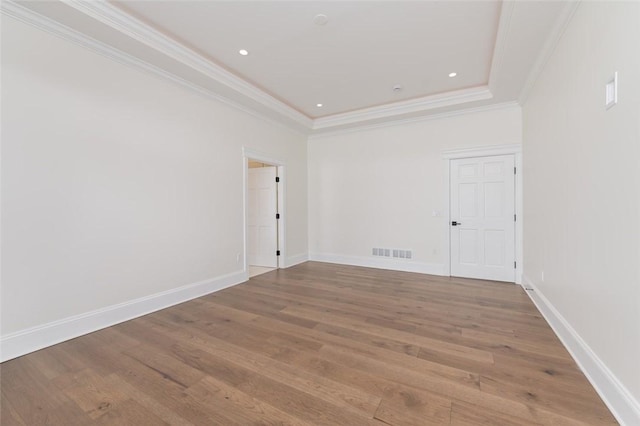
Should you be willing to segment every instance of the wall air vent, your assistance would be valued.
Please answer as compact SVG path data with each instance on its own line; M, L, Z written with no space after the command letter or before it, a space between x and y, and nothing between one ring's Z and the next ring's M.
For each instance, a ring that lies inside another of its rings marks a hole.
M401 259L412 259L413 255L412 254L412 250L402 249L377 248L376 248L372 248L372 255L382 257L391 257Z

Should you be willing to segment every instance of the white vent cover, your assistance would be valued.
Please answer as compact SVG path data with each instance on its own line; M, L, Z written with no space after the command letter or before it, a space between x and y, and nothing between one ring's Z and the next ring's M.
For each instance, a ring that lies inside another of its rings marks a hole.
M412 250L406 249L401 249L379 248L372 248L372 256L391 257L401 259L412 259Z

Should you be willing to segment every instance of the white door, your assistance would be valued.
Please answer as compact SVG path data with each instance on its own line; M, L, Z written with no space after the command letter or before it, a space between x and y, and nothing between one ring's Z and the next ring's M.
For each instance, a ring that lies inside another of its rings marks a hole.
M515 282L515 188L514 155L509 155L494 156L451 160L450 167L450 205L451 276Z
M248 168L248 242L247 253L249 265L271 267L277 267L277 221L276 217L277 211L276 167Z

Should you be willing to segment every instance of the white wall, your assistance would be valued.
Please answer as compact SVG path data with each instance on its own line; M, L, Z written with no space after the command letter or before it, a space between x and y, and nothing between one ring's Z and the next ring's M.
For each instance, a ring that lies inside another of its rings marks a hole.
M243 145L286 162L287 218L287 248L289 256L307 252L306 137L113 61L7 17L2 17L2 295L1 334L5 336L56 321L195 283L242 272L243 262L235 257L243 251Z
M308 149L309 185L309 251L313 259L372 265L378 262L379 266L433 273L443 273L446 231L445 216L446 163L442 158L442 150L506 144L521 143L521 109L516 106L501 109L332 135L314 137L310 139ZM373 247L413 249L412 261L394 263L371 256ZM442 213L440 217L432 217L433 210Z
M601 390L608 392L607 386L615 387L618 380L620 395L610 394L610 405L624 397L625 389L640 408L640 307L640 2L582 2L532 91L523 109L524 147L524 273L526 278L567 323L565 340L578 356L585 354L581 362ZM619 74L619 104L607 111L604 105L605 84L616 70ZM640 424L640 410L634 420L627 424ZM556 319L561 334L565 327ZM586 344L580 349L579 339Z

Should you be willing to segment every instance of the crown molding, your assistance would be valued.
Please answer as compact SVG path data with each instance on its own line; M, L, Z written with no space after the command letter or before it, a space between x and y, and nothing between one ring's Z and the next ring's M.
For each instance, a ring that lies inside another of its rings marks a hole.
M95 39L85 34L38 13L12 0L1 0L0 5L0 12L17 20L87 49L119 63L156 76L213 100L217 101L255 117L302 133L307 135L310 124L294 127L288 126L280 121L273 119L239 103L222 96L215 92L197 85L166 71L161 68L143 61L136 57Z
M515 2L511 1L503 1L498 25L498 30L494 47L493 57L491 63L488 87L495 94L497 82L499 79L502 69L506 52L507 41L510 35L512 18L515 6Z
M487 86L458 90L380 106L360 109L355 111L313 119L300 112L216 64L189 48L171 38L147 24L139 20L105 0L96 0L89 2L85 0L61 0L62 2L87 15L170 57L270 109L311 130L343 126L377 120L393 120L409 114L417 114L434 109L482 100L492 99L493 95Z
M514 106L517 102L507 102L468 108L464 108L464 104L494 99L492 88L499 79L504 60L506 40L509 36L514 6L512 2L503 2L488 85L454 91L322 117L314 120L209 60L201 55L104 0L87 1L77 0L59 0L64 4L157 51L231 89L253 103L254 107L238 100L219 94L215 89L205 88L156 65L149 63L36 12L12 0L1 0L1 8L3 13L121 63L155 75L254 116L299 132L306 135L317 136L410 123ZM531 72L519 99L521 105L527 94L564 31L578 3L574 2L568 5L559 19L553 33L548 37L543 54L538 58L535 69ZM456 106L462 109L437 113L438 109Z
M444 112L421 116L382 122L373 124L366 124L353 126L345 128L315 132L309 135L308 140L311 141L334 136L356 132L374 130L376 129L410 124L471 114L520 107L516 101L505 102Z
M527 78L518 98L519 105L524 105L531 91L554 51L565 32L580 3L580 0L567 2L558 17L552 30L548 36L542 49L536 61Z
M268 94L262 90L212 62L194 51L169 37L145 23L133 17L105 0L60 0L65 4L106 25L146 45L228 87L254 101L290 119L308 129L312 127L313 120L283 102Z
M479 87L448 92L384 105L357 110L352 112L337 114L316 119L314 121L312 129L315 130L358 124L368 121L377 120L391 120L395 118L400 118L404 115L422 113L433 109L457 105L470 102L491 99L493 96L487 86Z

